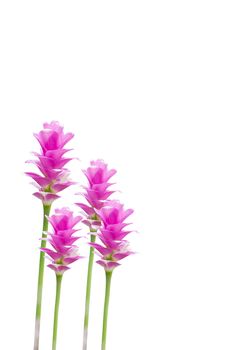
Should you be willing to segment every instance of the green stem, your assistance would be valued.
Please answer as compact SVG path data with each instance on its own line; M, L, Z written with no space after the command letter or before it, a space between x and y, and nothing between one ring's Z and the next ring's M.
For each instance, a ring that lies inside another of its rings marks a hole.
M106 343L107 329L108 311L109 305L110 291L111 285L112 271L106 271L106 285L105 294L104 309L103 320L102 339L102 348L100 349L105 350L106 348Z
M38 276L37 293L36 314L35 325L34 346L34 350L39 350L40 325L41 315L42 294L43 287L44 267L44 253L40 250L39 269ZM47 216L49 216L51 205L43 205L43 228L41 244L41 248L45 248L46 246L46 240L43 239L47 237L47 236L44 232L48 231L48 221Z
M58 321L59 307L60 301L61 289L62 275L56 275L56 295L54 313L54 318L53 333L52 350L56 350L57 337Z
M87 278L86 287L86 294L85 309L84 322L83 341L83 350L86 350L87 348L88 327L89 323L89 317L90 301L91 287L92 279L92 275L94 256L94 248L92 247L90 247L89 257L88 268ZM94 243L96 239L96 236L92 234L91 233L90 240L93 244ZM96 230L95 229L91 229L91 232L96 232Z

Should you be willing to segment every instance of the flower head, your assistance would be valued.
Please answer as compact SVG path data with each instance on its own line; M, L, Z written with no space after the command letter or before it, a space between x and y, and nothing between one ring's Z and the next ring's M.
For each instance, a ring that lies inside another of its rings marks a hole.
M78 231L75 227L83 218L80 216L74 216L72 211L67 208L63 208L61 209L56 209L55 214L48 218L48 220L52 226L53 232L48 234L47 242L49 242L53 249L41 248L41 251L45 252L50 258L51 262L48 266L52 269L58 274L62 274L69 269L68 265L77 260L81 258L78 252L78 247L74 243L81 237L73 236L74 233Z
M64 146L75 136L71 133L64 133L63 128L57 121L53 121L50 123L43 123L43 129L37 134L33 134L38 141L41 147L41 153L32 152L38 158L35 160L28 161L28 163L32 163L37 166L40 173L39 174L32 172L26 172L26 174L32 178L36 187L38 188L38 191L33 194L41 200L45 204L50 204L59 197L57 193L75 183L69 180L70 171L64 167L72 158L66 158L64 155L71 149L65 149Z
M112 270L116 267L120 265L118 261L134 253L130 250L128 241L124 239L131 231L125 229L130 224L125 222L126 218L132 214L134 210L130 209L125 210L123 205L117 201L108 201L97 213L101 220L102 225L97 235L101 242L100 244L96 243L90 243L91 246L95 248L97 252L101 259L96 262L101 265L107 270Z
M105 203L109 197L114 191L109 190L109 187L114 184L109 182L110 178L117 172L113 169L109 170L107 164L102 161L104 160L98 160L94 161L91 161L90 165L87 169L83 171L88 181L88 185L84 187L84 193L82 194L85 198L88 204L79 203L75 203L86 213L87 219L83 222L90 226L99 224L99 220L97 215L97 211L102 208Z

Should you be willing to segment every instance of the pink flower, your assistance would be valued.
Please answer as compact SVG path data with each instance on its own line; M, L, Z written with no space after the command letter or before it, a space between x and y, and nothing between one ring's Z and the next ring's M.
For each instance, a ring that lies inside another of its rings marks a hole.
M125 210L123 205L116 201L108 201L101 209L96 212L101 220L102 225L97 235L101 242L100 244L96 243L90 243L90 245L96 249L101 259L96 261L107 270L112 270L116 267L120 265L118 261L134 253L129 249L129 242L123 238L133 231L125 230L129 223L125 223L126 218L130 216L134 210L130 209Z
M101 209L110 195L115 191L110 191L109 187L114 184L109 182L110 178L117 172L113 169L109 170L107 164L104 163L103 160L97 160L95 161L91 161L90 166L85 170L83 172L87 178L88 182L88 186L84 187L85 191L82 195L84 196L88 204L76 203L86 214L87 218L88 219L83 222L90 226L99 224L99 220L97 216L96 217L97 210Z
M35 160L28 161L28 163L32 163L37 166L40 173L39 174L32 172L27 172L25 173L35 181L34 185L38 188L38 192L34 193L37 198L41 199L44 204L50 204L59 197L57 193L75 183L69 180L70 171L64 167L72 158L67 158L63 156L71 149L65 149L64 146L75 136L71 133L64 133L63 129L56 120L49 123L44 123L43 128L38 134L34 134L41 147L41 153L32 152L38 158Z
M56 209L55 214L48 218L48 220L52 226L53 232L48 234L47 242L49 242L53 249L41 248L41 251L45 252L50 258L51 262L48 266L56 272L56 274L62 274L69 269L68 265L81 258L78 252L78 247L74 243L81 237L73 236L74 233L78 231L75 227L83 218L80 216L74 216L72 211L67 208L60 209Z

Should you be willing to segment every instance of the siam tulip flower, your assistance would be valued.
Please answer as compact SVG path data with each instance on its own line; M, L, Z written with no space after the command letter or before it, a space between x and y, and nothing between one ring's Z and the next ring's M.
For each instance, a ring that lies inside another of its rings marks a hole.
M73 212L66 208L56 209L55 214L48 218L48 220L52 226L53 232L48 234L47 242L49 242L53 249L45 248L40 249L49 256L51 262L48 266L56 272L56 274L62 274L69 269L69 265L80 258L77 246L73 244L81 237L73 236L74 233L78 231L75 227L83 218L79 216L74 217Z
M101 209L109 199L110 195L115 192L109 189L111 185L114 184L109 181L116 172L116 170L112 169L108 169L107 164L102 160L97 160L95 161L91 161L90 165L87 169L83 171L88 181L88 185L83 187L85 192L82 194L86 200L87 203L76 203L83 211L86 215L86 219L82 222L89 226L91 233L90 238L91 242L95 242L97 230L101 223L99 218L96 212ZM89 313L90 297L91 289L92 273L94 257L94 248L90 246L90 248L87 277L86 292L85 312L84 321L83 344L83 350L87 350L88 323L89 325Z
M56 209L55 214L48 218L49 221L52 226L53 232L48 234L47 240L52 247L52 249L44 248L40 250L47 254L51 262L48 266L55 271L56 275L56 295L54 313L53 339L52 344L52 349L56 350L57 338L58 319L60 299L62 278L65 271L69 269L69 265L75 261L81 258L78 252L78 248L74 243L81 237L73 236L78 230L74 227L82 220L82 216L74 216L72 211L67 208L63 208L61 209Z
M66 158L65 154L70 150L63 147L75 136L71 133L64 133L63 128L58 122L53 121L50 123L43 123L43 129L39 133L34 135L38 141L41 147L40 153L33 152L37 159L29 161L28 162L37 166L39 173L30 172L26 172L26 175L31 176L38 191L33 194L42 201L43 207L43 223L42 238L47 238L45 233L48 229L48 220L47 218L50 212L52 202L59 197L58 193L73 184L73 182L69 180L70 171L64 167L72 158ZM39 346L40 324L43 286L44 266L44 253L42 250L40 254L37 291L36 314L34 345L34 350L38 350ZM46 241L42 239L41 244L41 248L46 248Z
M116 170L114 169L109 170L107 164L102 160L90 161L90 167L83 171L88 181L88 185L83 187L85 191L82 194L86 200L88 204L80 203L75 203L86 213L87 220L82 221L88 225L88 226L92 227L92 225L99 225L99 221L96 214L99 209L103 206L110 196L114 191L109 190L109 187L114 184L109 182L110 178L116 173Z
M101 259L97 261L100 265L104 267L106 271L112 271L116 267L120 265L119 261L128 256L132 254L132 252L129 248L129 242L123 238L133 231L125 230L129 223L125 223L126 218L130 216L134 210L130 209L125 210L123 205L117 201L108 201L105 206L100 209L97 213L102 222L102 226L99 231L97 235L101 242L101 244L95 243L90 243L91 246L96 249Z
M64 133L63 128L58 122L54 121L50 123L43 123L44 129L37 134L33 134L38 141L41 147L41 153L33 152L33 154L38 158L35 160L27 161L37 166L39 173L29 172L25 173L34 180L34 184L39 190L33 194L38 198L41 199L44 204L50 204L59 197L58 193L73 184L75 183L69 180L70 171L64 167L72 158L66 158L65 155L71 149L65 149L64 146L73 138L74 134L70 133Z
M102 339L102 350L106 349L107 322L110 293L112 273L115 268L120 265L119 261L133 253L129 248L129 243L124 238L131 232L125 228L130 224L124 222L133 212L132 208L125 210L123 205L116 201L108 201L97 213L102 223L102 225L97 235L101 243L90 242L90 244L97 252L101 259L96 262L104 267L106 276L106 283L104 307Z

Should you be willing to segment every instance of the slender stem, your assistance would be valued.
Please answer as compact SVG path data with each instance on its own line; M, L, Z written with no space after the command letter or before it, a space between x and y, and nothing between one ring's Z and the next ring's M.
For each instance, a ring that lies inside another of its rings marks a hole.
M53 333L52 350L56 350L57 337L58 321L59 307L60 301L61 289L62 275L56 275L56 295L54 313L54 318Z
M90 298L91 292L92 275L94 256L94 248L92 247L90 247L89 257L88 268L87 278L86 287L86 294L85 309L84 322L83 341L83 350L86 350L87 348L88 329L89 321ZM91 234L90 236L90 240L93 244L95 242L96 238L97 237L93 234ZM92 229L91 228L91 232L95 232L98 230Z
M44 267L44 253L40 251L39 268L38 276L37 293L36 314L35 325L34 346L34 350L39 350L40 325L41 315L42 294L43 287ZM47 236L44 232L48 231L48 221L47 217L50 213L51 205L43 205L43 228L41 244L41 248L45 248L46 246L46 240L42 239Z
M106 343L107 329L108 311L109 305L110 291L111 285L112 271L106 271L106 285L105 294L104 309L103 320L102 339L102 348L100 349L105 350L106 348Z

